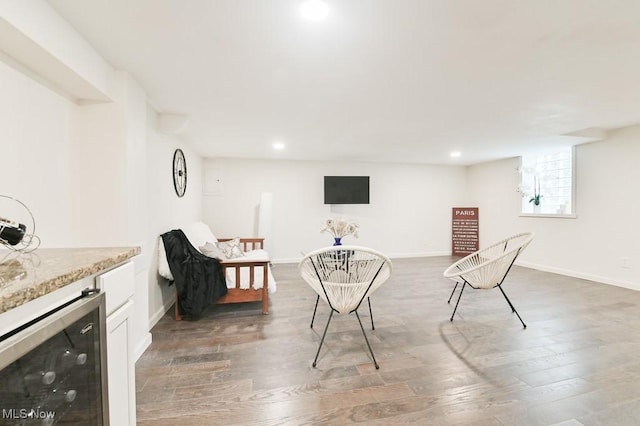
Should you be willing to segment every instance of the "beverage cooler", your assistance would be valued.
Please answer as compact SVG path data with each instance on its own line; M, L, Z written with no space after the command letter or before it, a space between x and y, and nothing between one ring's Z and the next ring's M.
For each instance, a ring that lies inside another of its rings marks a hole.
M106 364L105 296L96 290L85 290L76 298L0 337L0 425L108 425L108 400Z

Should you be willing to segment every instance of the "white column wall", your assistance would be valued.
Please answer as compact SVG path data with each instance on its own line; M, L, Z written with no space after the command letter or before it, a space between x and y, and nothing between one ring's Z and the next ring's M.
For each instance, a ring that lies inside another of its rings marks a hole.
M160 241L160 235L170 230L180 228L187 224L202 220L202 157L196 153L176 135L165 135L157 132L157 113L150 107L147 114L147 148L146 153L148 164L148 178L146 191L148 195L147 236L146 240L149 254L149 267L147 272L148 290L149 316L150 325L153 326L171 306L175 298L175 286L169 286L167 280L159 276L157 271L158 257L158 245ZM172 168L174 151L178 148L183 149L187 165L187 188L184 196L180 199L176 194L174 189Z
M108 246L125 245L130 239L127 211L127 186L129 182L127 171L127 153L129 141L126 136L129 120L124 105L127 99L125 82L122 78L117 81L117 102L77 106L72 117L70 130L72 143L71 159L73 179L71 183L74 196L74 209L73 222L74 242L80 246Z

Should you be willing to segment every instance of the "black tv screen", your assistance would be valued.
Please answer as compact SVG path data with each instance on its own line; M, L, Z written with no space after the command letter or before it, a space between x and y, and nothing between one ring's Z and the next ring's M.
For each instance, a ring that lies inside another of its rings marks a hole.
M324 204L369 204L369 176L324 176Z

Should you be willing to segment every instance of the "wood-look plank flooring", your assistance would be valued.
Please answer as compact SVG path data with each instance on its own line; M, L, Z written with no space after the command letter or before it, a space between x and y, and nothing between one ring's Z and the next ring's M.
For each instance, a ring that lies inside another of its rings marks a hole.
M449 321L455 299L446 304L454 283L441 275L454 258L448 257L395 259L393 277L371 297L376 328L372 332L366 305L359 312L381 369L375 370L355 316L334 316L316 368L311 365L330 310L321 302L313 330L309 326L316 295L298 276L296 264L275 264L273 270L279 290L270 297L270 315L262 316L260 303L212 306L200 321L175 321L168 312L152 330L153 342L136 364L138 425L286 425L363 423L369 425L409 424L438 425L640 425L640 292L514 266L503 287L528 327L524 329L498 290L465 290L453 323Z

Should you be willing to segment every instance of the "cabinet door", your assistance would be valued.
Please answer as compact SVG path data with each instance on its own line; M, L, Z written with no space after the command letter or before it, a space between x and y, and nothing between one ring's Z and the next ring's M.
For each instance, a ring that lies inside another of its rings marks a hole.
M117 309L133 297L135 289L135 268L133 262L128 262L96 277L96 283L98 287L105 292L106 298L106 315L108 317Z
M133 301L129 301L107 318L107 345L109 416L111 425L127 425L134 426L136 422L135 381L135 366L131 349L129 345L130 324L133 305Z

